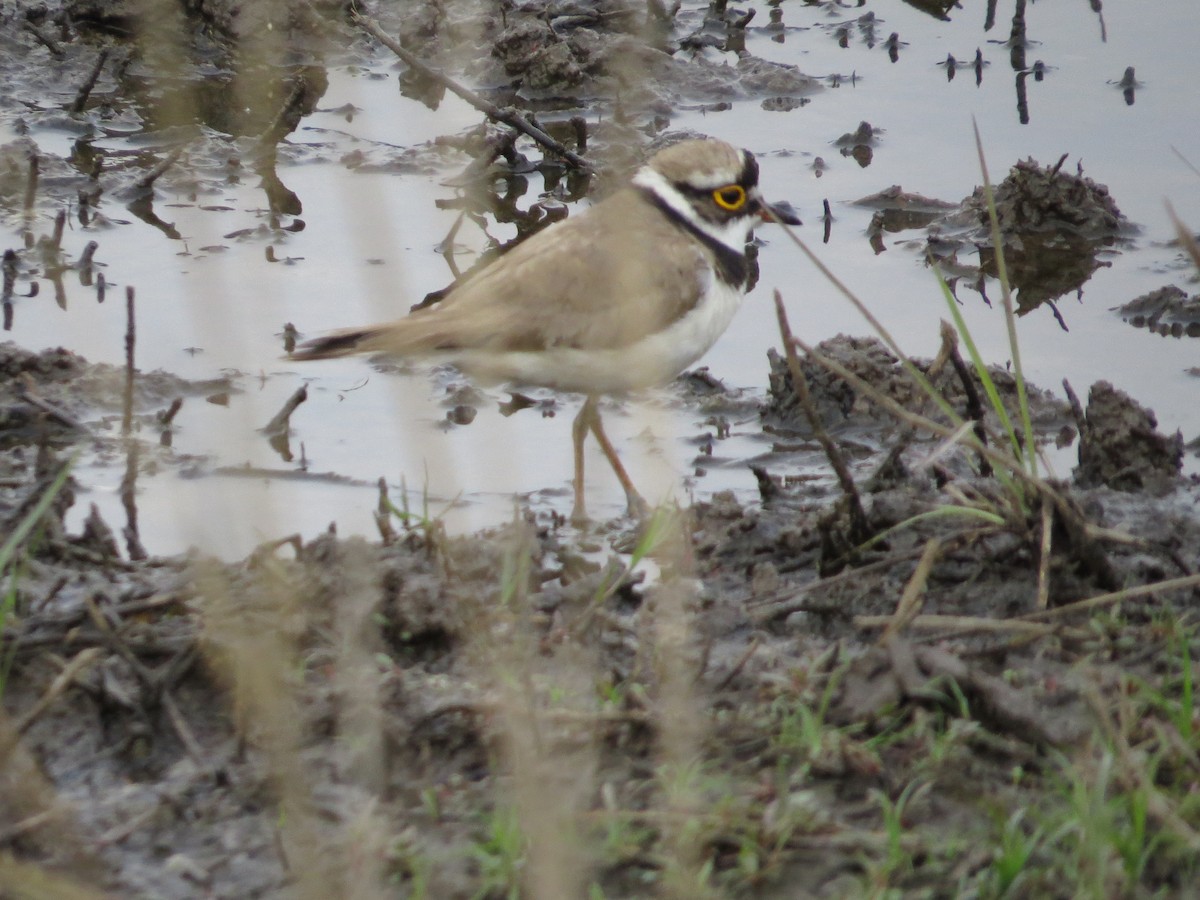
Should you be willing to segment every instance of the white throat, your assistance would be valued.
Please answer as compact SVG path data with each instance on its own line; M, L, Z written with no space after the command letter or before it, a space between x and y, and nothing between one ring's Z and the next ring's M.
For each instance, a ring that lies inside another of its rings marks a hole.
M673 184L652 168L642 167L633 178L633 184L650 190L665 204L694 227L739 255L743 255L754 223L753 216L748 215L736 217L722 224L714 223L699 216L690 201Z

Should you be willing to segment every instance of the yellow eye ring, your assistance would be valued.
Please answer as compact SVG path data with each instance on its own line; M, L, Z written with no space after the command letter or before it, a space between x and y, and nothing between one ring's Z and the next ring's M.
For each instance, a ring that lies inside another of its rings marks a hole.
M712 195L715 202L719 207L727 211L737 211L745 205L747 198L745 189L741 185L733 184L715 190Z

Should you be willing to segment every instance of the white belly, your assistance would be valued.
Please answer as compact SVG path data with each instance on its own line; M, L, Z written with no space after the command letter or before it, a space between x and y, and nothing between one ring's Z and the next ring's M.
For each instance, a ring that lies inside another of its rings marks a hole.
M454 358L455 364L474 377L489 381L506 381L548 387L562 391L584 393L617 393L665 383L693 363L709 349L729 325L743 298L742 292L714 278L702 301L684 316L663 330L649 335L626 348L591 350L561 347L538 352L468 353Z

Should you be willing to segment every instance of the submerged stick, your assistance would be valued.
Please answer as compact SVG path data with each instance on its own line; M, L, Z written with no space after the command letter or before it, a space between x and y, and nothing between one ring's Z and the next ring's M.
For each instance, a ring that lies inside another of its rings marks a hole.
M125 339L126 363L126 374L123 401L122 435L127 437L131 433L134 377L134 364L136 340L135 301L135 292L133 286L126 286L126 302L127 324Z
M158 413L156 417L160 425L164 427L169 427L172 423L174 418L182 406L183 402L182 398L176 397L171 403L167 409Z
M271 435L287 432L290 416L296 408L307 399L307 388L305 384L295 391L278 412L263 429L266 434Z
M106 48L101 50L90 74L80 87L72 104L69 111L73 114L78 114L82 112L90 95L94 88L104 65L108 58L109 50Z
M55 255L61 250L62 241L65 230L66 214L66 209L60 209L56 215L50 246Z
M29 33L45 46L51 55L59 59L63 58L64 52L60 45L48 34L31 22L27 21L23 25L24 30Z
M29 170L27 178L23 207L27 228L31 219L38 185L40 164L37 154L31 154L29 158Z
M7 302L12 297L16 278L18 262L16 252L11 249L6 249L3 255L3 260L0 264L0 271L2 271L3 284L0 300Z
M120 499L126 515L126 524L122 531L130 560L145 560L148 555L140 539L136 501L136 484L139 466L139 441L130 438L127 442L127 452L126 469L120 485Z
M299 119L295 112L300 108L306 92L304 83L302 79L298 79L293 85L291 91L277 112L272 121L259 137L260 144L277 144L286 134L291 133Z
M78 262L79 270L88 269L93 265L94 255L97 250L99 245L97 241L93 240L86 244Z
M154 184L181 156L184 148L180 146L171 151L166 157L135 182L135 188L143 191L152 188Z

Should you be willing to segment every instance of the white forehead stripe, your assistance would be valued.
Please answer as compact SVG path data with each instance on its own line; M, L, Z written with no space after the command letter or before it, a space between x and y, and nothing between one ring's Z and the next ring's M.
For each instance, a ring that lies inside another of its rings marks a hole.
M689 199L660 173L649 167L644 167L633 177L633 184L651 192L693 227L740 254L745 252L745 247L753 226L753 217L748 215L734 217L722 224L716 224L698 215ZM717 182L717 188L729 184L727 180ZM756 189L750 189L750 195L756 195Z

